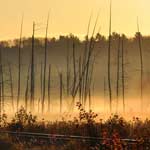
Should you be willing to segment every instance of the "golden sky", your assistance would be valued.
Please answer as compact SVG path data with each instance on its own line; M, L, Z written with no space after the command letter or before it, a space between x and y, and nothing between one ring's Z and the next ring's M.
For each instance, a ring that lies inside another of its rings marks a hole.
M92 17L93 24L96 17L99 10L100 10L100 14L99 21L97 29L101 26L101 33L106 35L108 34L109 14L109 0L1 0L0 11L0 39L7 39L18 38L20 30L21 17L24 12L24 17L23 36L30 36L32 32L32 22L34 21L38 24L38 28L42 28L36 32L36 36L40 36L44 35L44 30L43 28L47 18L48 11L51 10L50 19L49 32L49 36L57 36L61 34L66 34L73 33L82 37L85 35L90 14L93 12L93 19ZM123 32L129 36L133 36L137 29L136 21L138 15L140 24L141 32L146 35L150 34L150 0L112 0L112 30L121 33Z

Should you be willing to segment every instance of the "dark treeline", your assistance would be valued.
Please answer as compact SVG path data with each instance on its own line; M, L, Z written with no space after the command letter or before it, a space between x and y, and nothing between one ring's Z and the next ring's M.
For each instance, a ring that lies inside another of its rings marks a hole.
M11 100L16 98L18 94L18 46L20 49L21 56L19 66L21 74L19 78L19 98L25 100L26 102L29 97L30 87L30 71L33 70L31 66L31 59L33 46L34 42L34 62L34 77L35 99L39 102L49 99L49 111L50 109L50 101L56 98L59 99L66 99L70 92L73 99L77 96L76 90L78 93L78 100L82 102L85 99L90 99L89 104L89 108L92 107L93 89L94 91L95 97L99 96L99 99L104 99L104 94L108 103L108 86L106 79L104 88L104 78L107 78L108 52L109 39L98 33L87 42L88 37L85 37L85 40L80 40L78 37L71 34L67 36L61 36L58 38L38 38L34 37L34 41L33 43L33 38L22 38L20 43L20 39L16 39L9 41L1 41L0 44L2 59L1 58L4 85L2 83L1 88L2 88L6 98ZM145 106L149 107L149 103L148 100L150 96L148 91L150 78L149 75L150 70L149 65L149 60L150 54L149 50L150 44L150 36L141 36L141 32L137 32L134 37L130 38L124 35L120 35L116 33L112 33L111 36L110 63L110 74L112 93L112 104L116 99L118 100L123 95L124 106L127 99L135 99L140 97L140 63L139 40L140 35L140 47L142 48L143 56L142 54L144 68L142 78L142 87L143 107ZM88 61L88 55L91 55L90 69L89 73L84 73L85 77L85 82L81 77L84 71L84 65L81 63ZM85 46L89 46L89 49L93 49L92 55L85 52ZM78 80L84 82L84 84L78 83ZM47 92L43 98L43 91ZM45 72L43 66L47 66ZM66 94L63 93L66 87ZM131 109L133 106L127 106ZM84 90L86 94L81 91ZM46 39L46 45L44 44Z
M78 37L72 34L71 34L64 36L65 35L61 35L57 38L53 37L52 38L48 38L47 43L48 41L48 46L53 46L53 44L65 44L65 46L67 41L68 43L73 41L77 44L81 44L86 42L86 37L82 40ZM11 40L2 40L0 41L1 47L6 48L18 48L20 40L21 39L15 39ZM105 36L98 33L97 34L95 37L92 38L96 41L94 42L101 42L102 45L108 42L108 38ZM32 38L28 37L30 38L23 37L22 40L22 48L32 47L31 46L31 44ZM139 32L138 34L138 32L132 37L127 37L127 36L123 34L126 41L127 42L131 44L132 43L137 42ZM36 38L35 36L35 45L37 45L40 49L40 47L44 47L44 44L45 38L39 38L41 37ZM111 36L112 40L112 41L116 41L120 35L119 33L113 32ZM146 43L150 41L150 36L142 36L142 41Z

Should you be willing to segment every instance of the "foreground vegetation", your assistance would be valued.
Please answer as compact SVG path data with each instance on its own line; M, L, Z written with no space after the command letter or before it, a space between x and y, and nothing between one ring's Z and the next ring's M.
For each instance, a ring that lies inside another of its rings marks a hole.
M150 136L150 120L146 119L145 121L140 120L139 118L135 118L134 117L132 121L127 121L121 117L117 115L112 115L109 119L105 121L103 120L95 121L98 115L92 111L86 112L80 103L76 103L79 111L79 116L74 118L73 120L67 121L63 117L62 120L63 121L47 122L44 119L38 122L38 118L31 113L27 113L25 109L23 107L18 111L10 122L7 121L7 115L3 114L1 118L1 131L5 131L3 130L10 131L25 132L44 133L53 134L70 135L85 136L94 137L98 137L103 138L101 142L101 144L105 145L108 149L110 149L112 144L119 148L120 147L121 148L125 143L122 142L121 139L134 139L138 141L140 145L141 144L149 140ZM80 142L70 140L70 141L65 144L65 149L75 149L79 147L78 149L83 149ZM98 142L88 142L85 149L90 149L96 146ZM10 135L7 140L11 141ZM112 139L111 143L108 139ZM23 139L26 140L28 139Z

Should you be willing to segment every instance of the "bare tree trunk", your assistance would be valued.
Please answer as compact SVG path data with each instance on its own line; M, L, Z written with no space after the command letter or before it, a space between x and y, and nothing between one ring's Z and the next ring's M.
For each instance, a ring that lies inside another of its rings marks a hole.
M84 93L84 108L86 104L86 100L88 95L88 89L89 91L88 87L88 83L89 77L90 66L92 54L94 47L95 43L94 38L95 30L97 25L99 14L98 15L96 19L92 34L91 39L89 44L89 48L87 54L87 64L85 65L87 65L85 69L85 78Z
M89 89L89 112L91 109L91 101L92 103L91 98L91 89Z
M23 18L22 16L21 28L20 35L19 46L18 53L19 51L18 58L18 88L17 101L17 110L18 110L20 98L20 88L21 80L20 82L21 74L21 48L22 40L22 36L23 22Z
M66 85L67 93L67 97L69 97L70 89L70 67L69 62L70 64L69 53L69 44L67 41L67 75L66 76L67 80L66 78L67 84Z
M139 23L137 21L138 35L138 40L140 55L140 64L141 78L141 96L140 94L141 102L141 112L143 112L143 74L144 70L143 63L143 57L142 44L142 38L141 40L142 36L141 38L142 35L141 35L139 27Z
M46 83L46 75L47 61L47 39L48 31L49 19L49 15L48 13L47 24L46 29L45 42L45 47L44 60L44 71L43 84L43 91L42 104L42 113L44 113L45 97L45 91L46 85L45 87Z
M118 113L118 109L119 97L119 82L120 68L120 35L119 38L118 45L117 58L117 76L116 89L116 94L117 98L116 105L116 113Z
M34 78L34 72L35 74L34 67L34 37L35 27L35 23L33 23L33 28L32 43L32 51L31 58L32 56L31 61L31 88L30 103L30 109L33 110L34 110L33 106L34 108L33 104L34 106L34 92L35 90L34 83L35 85L34 81L35 83Z
M51 90L50 92L51 88L51 65L49 65L49 69L48 80L48 112L50 112L51 108L51 96L50 98L51 94Z
M41 91L41 95L40 102L43 96L43 65L41 61L41 67L40 80L40 85ZM42 106L42 103L41 104Z
M111 58L111 2L110 4L110 18L109 33L109 39L108 43L109 41L108 46L108 84L109 94L110 108L110 112L112 112L112 96L111 81L111 72L110 68Z
M73 86L72 93L74 93L74 91L76 83L76 62L75 49L75 43L73 41Z
M106 89L107 91L106 86L106 78L104 76L104 113L106 110Z
M39 97L38 104L38 113L40 113L40 101L41 101Z
M87 56L87 62L85 62L85 64L83 68L82 67L82 72L78 82L76 85L73 95L73 97L75 97L79 89L79 86L81 82L85 79L85 82L88 78L87 79L88 75L89 74L87 74L91 59L91 57L93 52L94 46L93 41L94 43L94 37L93 37L95 33L95 30L97 25L99 14L98 15L96 19L95 26L94 26L92 35L89 47L89 50ZM85 84L84 88L86 88L86 81L85 83L84 86ZM84 93L86 91L85 89Z
M95 60L95 56L93 60L92 60L89 72L89 75L87 85L87 89L90 90L91 88L93 78L94 66Z
M13 112L15 112L14 105L14 98L13 85L13 80L12 75L11 64L8 64L9 70L10 81L10 85L11 97L12 108Z
M4 90L4 76L3 65L2 65L1 69L2 73L1 71L2 79L1 83L2 85L2 102L3 112L4 114L5 108L5 103ZM2 56L2 55L1 54L1 56Z
M71 105L71 109L74 110L75 99L76 95L74 95L74 94L76 83L77 76L76 71L76 62L75 49L75 44L73 40L73 55L72 53L73 57L73 82L72 95L73 100L72 101Z
M122 89L123 103L123 111L125 114L125 82L124 79L125 81L124 74L124 38L122 35Z
M86 65L88 56L88 52L89 40L89 32L91 23L92 15L92 13L89 20L87 31L87 34L85 38L85 46L83 56L83 58L82 68L83 70ZM80 82L82 83L79 83L79 85L82 84L82 104L84 107L85 99L85 88L86 90L85 86L86 82L85 84L86 80L85 77L85 73L82 78L83 78ZM82 74L80 74L80 76L81 77ZM79 77L79 81L80 79Z
M1 119L3 110L2 106L3 108L2 103L2 50L0 48L0 124L2 120L1 121L2 117Z
M63 87L62 78L62 74L61 72L59 76L60 78L60 115L62 112L62 97Z
M80 82L79 89L79 101L81 104L82 92L82 82ZM82 70L81 66L82 68L81 63L81 56L79 59L79 79L81 75L81 71Z
M27 76L26 86L25 97L25 108L27 112L28 108L28 100L29 86L29 80L30 74L29 76L30 72L30 64L29 64Z

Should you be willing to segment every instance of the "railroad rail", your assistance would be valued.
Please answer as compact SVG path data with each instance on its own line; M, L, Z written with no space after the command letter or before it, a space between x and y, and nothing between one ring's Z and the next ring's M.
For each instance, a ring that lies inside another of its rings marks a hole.
M103 143L102 145L102 141L108 141L111 143L113 143L113 140L110 138L105 139L103 138L97 137L81 136L69 135L51 134L40 133L24 132L20 132L4 131L0 130L0 134L4 134L12 138L13 142L23 143L25 145L29 147L29 146L38 145L43 145L43 143L49 145L53 145L60 146L64 145L68 142L71 141L75 141L84 144L91 143L95 143L93 144L98 145L102 148L98 148L101 150L107 150L106 146ZM126 144L123 146L123 150L150 150L150 139L145 139L147 140L142 142L144 143L139 143L139 141L134 139L121 139L121 142ZM113 150L113 148L109 149L112 150ZM134 149L133 147L134 145Z
M49 139L53 138L58 139L63 139L68 140L68 139L83 140L87 141L92 140L99 140L97 141L107 140L111 141L113 139L109 138L105 139L104 138L96 137L82 136L68 135L52 134L41 133L25 132L21 132L5 131L0 131L0 133L4 134L15 135L19 136L22 137L20 136L29 137L35 137ZM127 142L136 142L134 143L138 142L137 140L133 139L121 139L122 141ZM150 138L149 141L150 143Z

